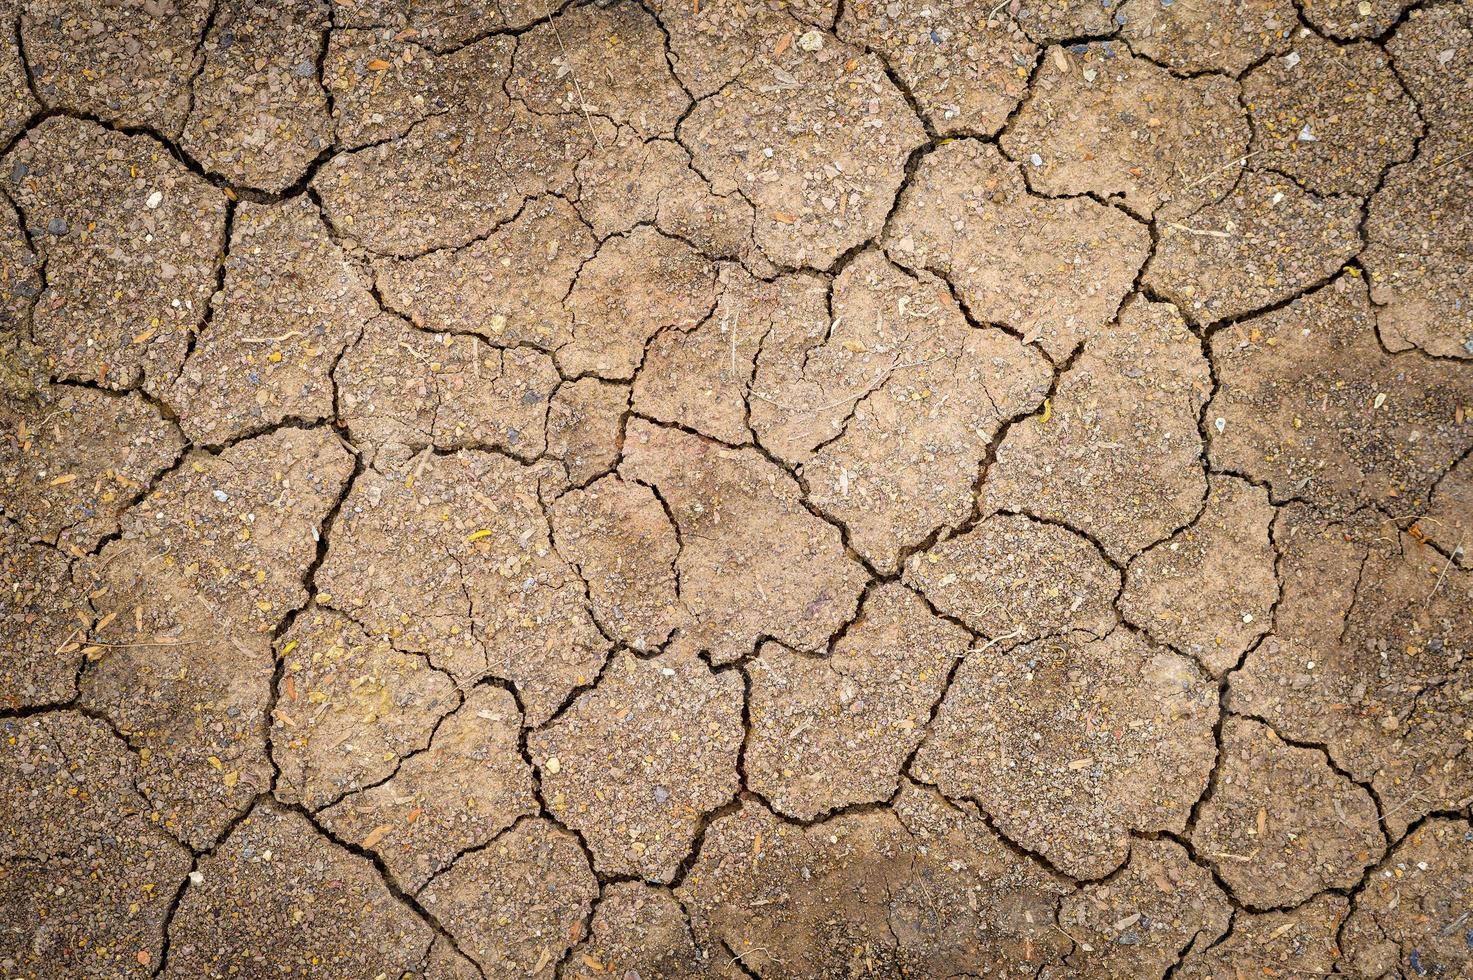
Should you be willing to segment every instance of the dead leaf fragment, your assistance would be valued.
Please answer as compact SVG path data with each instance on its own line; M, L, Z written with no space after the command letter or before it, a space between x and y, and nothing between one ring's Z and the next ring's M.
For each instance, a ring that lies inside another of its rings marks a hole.
M392 829L390 824L381 824L372 829L364 838L360 845L365 848L371 848L379 842Z

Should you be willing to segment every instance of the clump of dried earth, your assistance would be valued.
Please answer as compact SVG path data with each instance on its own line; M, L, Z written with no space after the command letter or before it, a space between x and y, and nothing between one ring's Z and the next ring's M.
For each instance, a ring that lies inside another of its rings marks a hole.
M0 977L647 980L1025 977L1453 977L1473 975L1473 11L1469 0L599 0L15 0L0 5L0 954Z

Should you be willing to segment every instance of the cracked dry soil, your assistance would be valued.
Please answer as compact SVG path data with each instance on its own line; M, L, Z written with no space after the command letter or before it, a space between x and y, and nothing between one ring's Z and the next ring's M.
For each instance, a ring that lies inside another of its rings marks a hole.
M6 0L0 36L0 977L389 980L1088 977L1473 977L1473 2L1440 0Z

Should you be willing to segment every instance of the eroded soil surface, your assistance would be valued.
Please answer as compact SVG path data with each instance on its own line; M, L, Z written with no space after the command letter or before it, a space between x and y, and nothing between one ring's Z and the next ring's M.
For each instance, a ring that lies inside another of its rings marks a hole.
M1473 3L1447 0L3 0L0 34L0 978L475 980L1473 977Z

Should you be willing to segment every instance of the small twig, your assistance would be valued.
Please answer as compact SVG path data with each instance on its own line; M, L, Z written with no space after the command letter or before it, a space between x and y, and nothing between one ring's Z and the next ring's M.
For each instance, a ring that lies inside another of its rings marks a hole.
M1255 850L1247 855L1243 855L1227 853L1215 853L1208 856L1222 860L1231 860L1245 863L1254 860L1262 847L1253 849Z
M1379 822L1384 824L1389 816L1399 811L1404 809L1419 799L1425 796L1427 791L1424 789L1413 794L1405 799L1395 806L1388 809L1381 815Z
M277 343L289 339L295 336L301 336L302 332L298 330L293 330L278 336L272 337L244 337L240 338L240 342L250 344Z
M1428 605L1439 589L1455 556L1462 550L1466 537L1466 533L1460 537L1457 545L1451 550L1437 579L1433 588L1424 601L1424 606Z
M1088 944L1080 941L1056 923L1050 923L1051 927L1063 935L1076 945L1086 952L1092 952L1093 948Z
M1215 230L1194 228L1175 222L1168 222L1168 227L1184 232L1195 235L1212 237L1226 239L1234 237L1231 233Z
M1016 637L1022 634L1023 628L1019 626L1009 633L997 637L988 641L980 647L972 648L959 656L965 656L969 654L984 652L1002 641Z
M785 964L785 961L772 954L768 947L751 947L740 953L733 952L731 963L741 962L744 966L747 965L745 956L754 953L766 953L773 962L780 964Z
M1473 911L1464 911L1461 915L1444 926L1439 933L1444 936L1449 935L1466 921L1473 915Z
M740 322L740 310L738 310L733 323L730 328L730 371L733 382L737 377L737 343L736 334L737 326Z
M1473 150L1468 150L1443 162L1429 171L1429 175L1439 172L1440 170L1473 154Z
M74 627L63 642L56 647L52 654L58 655L66 651L76 640L79 634L86 632L85 626ZM79 640L78 646L82 645Z
M339 432L332 428L333 433L345 450L356 456L361 456L361 451L353 445Z
M1235 954L1265 965L1283 968L1283 962L1271 959L1246 952L1240 952ZM1292 974L1303 974L1315 976L1340 976L1337 973L1310 969L1302 966L1296 966L1288 972Z
M944 360L943 356L939 355L935 357L920 361L901 363L894 365L891 373L909 369L923 367Z
M553 33L564 58L568 64L570 77L572 78L590 134L596 144L601 150L604 146L591 121L591 117L577 73L572 64L572 60L551 15L547 14L546 20Z
M87 646L124 649L129 648L147 648L191 645L208 642L208 638L197 638L172 641L142 641L121 643L117 642L107 642L92 640L84 641Z
M1210 171L1200 179L1189 186L1193 188L1211 179L1219 173L1240 165L1263 151L1254 151L1243 156L1229 161L1223 166L1216 170Z

